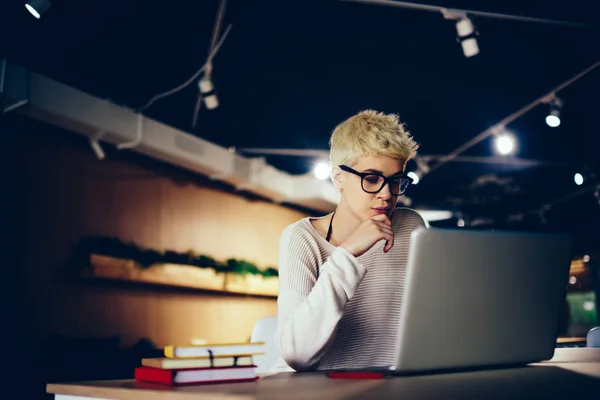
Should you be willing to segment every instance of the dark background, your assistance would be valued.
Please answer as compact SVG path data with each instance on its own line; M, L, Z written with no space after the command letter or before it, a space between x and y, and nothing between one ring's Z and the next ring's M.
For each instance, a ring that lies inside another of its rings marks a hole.
M456 41L455 25L437 13L334 1L257 1L229 0L223 26L234 25L215 61L213 77L220 103L216 110L201 110L197 128L191 127L197 93L196 84L157 102L143 114L224 146L241 149L261 147L327 150L329 136L335 125L364 108L397 113L421 145L421 155L446 155L487 128L600 60L600 7L596 1L431 1L427 4L573 21L597 27L591 29L474 17L481 54L467 59ZM206 60L217 10L218 1L54 0L51 10L38 21L25 10L21 0L4 0L0 5L0 54L43 75L135 110L154 96L188 79ZM541 104L507 127L519 138L517 157L538 161L534 167L451 162L425 176L408 194L414 208L448 209L457 212L457 218L436 225L455 226L460 214L468 227L563 231L577 235L576 254L600 253L600 196L593 193L599 184L600 132L598 127L600 67L557 94L565 101L559 128L550 128L543 122L549 107ZM11 252L18 193L3 197L4 263L14 265ZM5 343L21 343L21 347L6 345L7 353L26 354L26 339L16 333L26 319L15 306L3 314L7 321L13 321L13 329L4 330ZM295 175L311 170L314 158L266 156L270 163ZM466 152L465 156L493 156L492 142L488 138ZM16 290L11 284L9 269L2 293L12 300ZM11 136L5 135L3 163L11 158ZM11 194L12 175L3 167L5 186ZM577 172L584 174L585 184L576 187L572 177Z

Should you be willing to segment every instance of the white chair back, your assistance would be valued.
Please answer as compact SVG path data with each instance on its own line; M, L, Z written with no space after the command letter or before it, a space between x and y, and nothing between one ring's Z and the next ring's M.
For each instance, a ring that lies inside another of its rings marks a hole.
M268 372L271 367L277 360L280 357L279 352L275 344L275 334L277 326L277 316L270 316L259 319L254 326L251 338L251 342L264 342L266 350L264 355L260 355L254 356L254 361L257 367L256 372L259 373L263 373Z
M600 348L600 327L595 327L590 330L587 335L586 342L586 346L589 347Z

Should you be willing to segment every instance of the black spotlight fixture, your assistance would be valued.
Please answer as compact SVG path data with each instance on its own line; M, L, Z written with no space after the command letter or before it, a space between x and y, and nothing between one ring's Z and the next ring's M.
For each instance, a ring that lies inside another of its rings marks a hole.
M40 19L43 14L50 9L51 5L50 0L28 0L25 5L26 8L35 18Z

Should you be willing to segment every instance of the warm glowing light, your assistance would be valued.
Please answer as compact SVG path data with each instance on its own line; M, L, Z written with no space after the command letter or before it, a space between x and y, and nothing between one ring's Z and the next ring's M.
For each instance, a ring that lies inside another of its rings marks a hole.
M569 279L569 283L573 285L577 282L577 278L575 276L571 276Z

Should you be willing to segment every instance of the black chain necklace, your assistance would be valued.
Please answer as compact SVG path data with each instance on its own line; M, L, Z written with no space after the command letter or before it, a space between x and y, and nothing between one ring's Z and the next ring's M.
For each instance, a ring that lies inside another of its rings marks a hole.
M333 218L335 214L335 211L334 211L330 220L327 234L326 239L327 242L329 242L331 237L332 231L332 226Z

